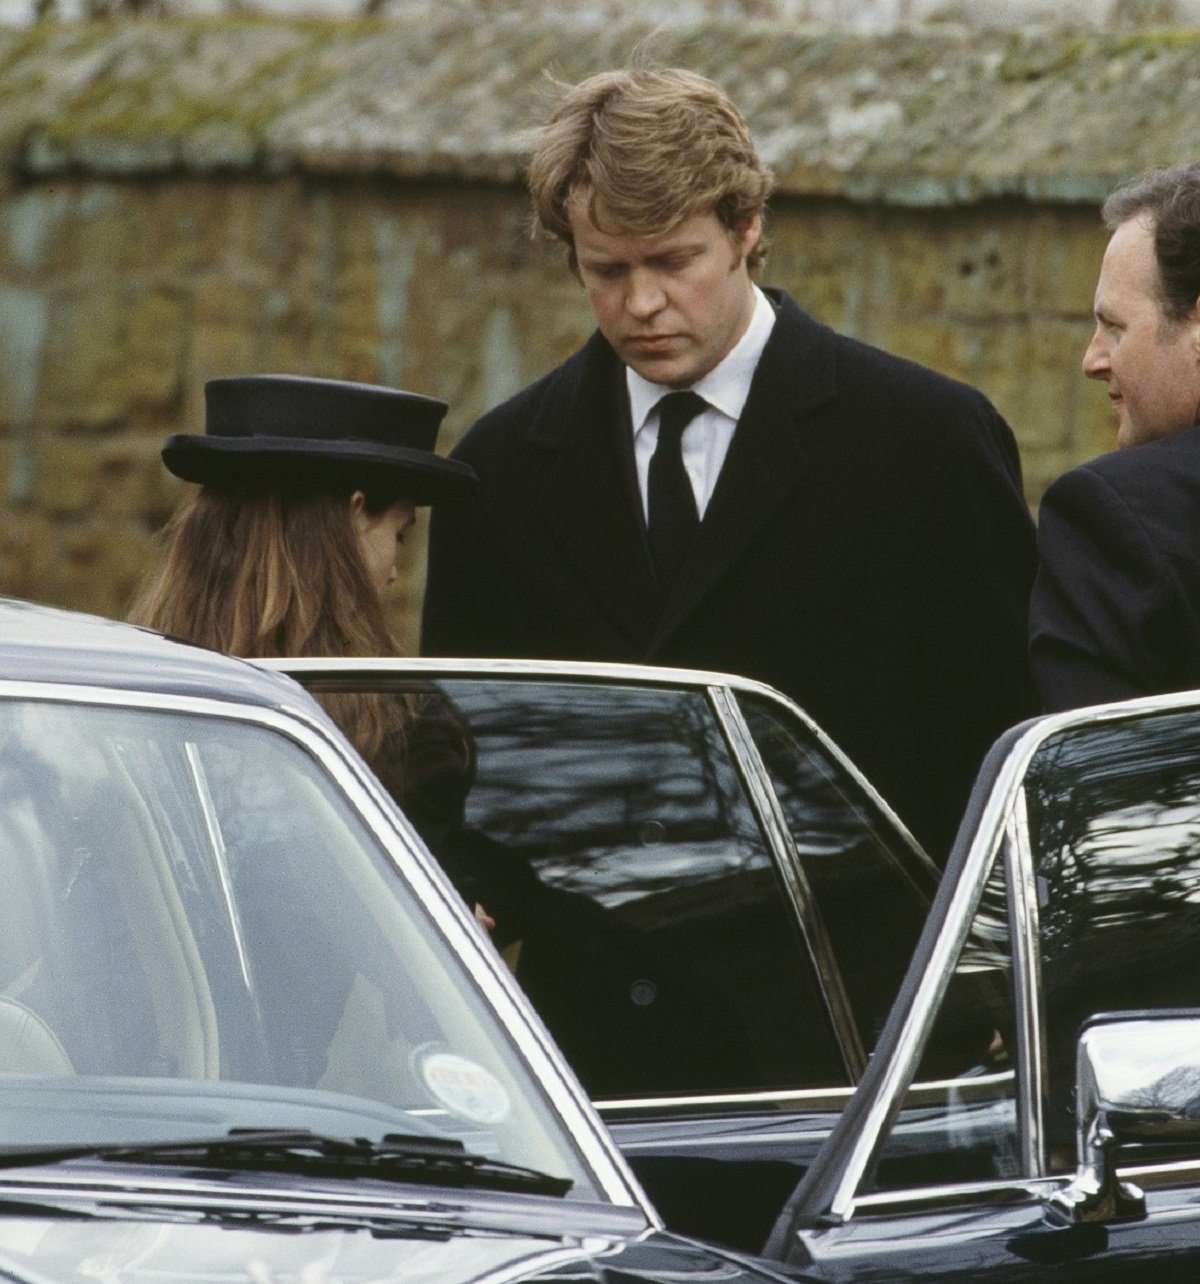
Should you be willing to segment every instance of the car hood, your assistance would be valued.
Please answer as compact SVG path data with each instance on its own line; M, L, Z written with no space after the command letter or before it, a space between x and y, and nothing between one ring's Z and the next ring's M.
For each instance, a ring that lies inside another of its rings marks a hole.
M270 1175L153 1174L132 1168L117 1176L99 1175L86 1164L0 1175L0 1284L221 1284L520 1284L524 1281L569 1281L573 1284L758 1284L782 1278L773 1270L649 1227L638 1208L372 1182L282 1182Z
M11 1215L0 1217L0 1280L15 1284L136 1284L196 1284L197 1280L252 1284L401 1284L513 1284L569 1280L574 1284L659 1284L666 1278L677 1284L760 1284L780 1277L663 1233L650 1232L636 1240L430 1230L412 1224L373 1228L323 1225L276 1227L230 1225L226 1223L176 1224L139 1218L97 1221Z

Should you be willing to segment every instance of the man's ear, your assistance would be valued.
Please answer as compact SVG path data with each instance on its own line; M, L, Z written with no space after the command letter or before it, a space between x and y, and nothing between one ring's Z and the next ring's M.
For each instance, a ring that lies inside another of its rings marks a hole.
M755 213L746 224L743 234L743 250L746 255L751 254L761 241L763 232L763 223L761 214Z

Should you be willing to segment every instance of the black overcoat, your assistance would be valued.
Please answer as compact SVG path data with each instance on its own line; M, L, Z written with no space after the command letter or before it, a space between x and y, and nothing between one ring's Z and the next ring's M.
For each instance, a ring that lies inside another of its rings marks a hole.
M806 315L782 292L769 291L779 313L697 539L668 597L661 600L650 563L632 456L630 416L621 363L599 333L562 366L479 420L453 452L476 469L482 485L472 500L439 506L433 514L422 645L425 654L632 661L716 669L761 679L793 697L839 742L937 859L949 844L975 771L993 737L1035 706L1026 660L1027 607L1035 560L1033 525L1021 490L1019 460L1011 431L985 397L966 386L838 334Z
M1048 490L1040 507L1038 541L1040 561L1031 608L1031 659L1038 688L1046 709L1058 710L1124 698L1200 687L1200 427L1191 427L1154 441L1109 453L1061 475Z

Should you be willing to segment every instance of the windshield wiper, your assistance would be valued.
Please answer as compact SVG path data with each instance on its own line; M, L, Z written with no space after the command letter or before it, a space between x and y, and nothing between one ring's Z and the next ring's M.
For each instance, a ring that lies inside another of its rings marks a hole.
M358 1138L341 1138L300 1130L234 1129L221 1136L127 1145L47 1146L0 1151L0 1169L63 1162L79 1158L94 1158L115 1162L237 1169L339 1178L368 1177L386 1181L409 1181L456 1187L474 1187L562 1197L570 1190L573 1181L469 1152L459 1140L421 1135L388 1134L380 1141Z

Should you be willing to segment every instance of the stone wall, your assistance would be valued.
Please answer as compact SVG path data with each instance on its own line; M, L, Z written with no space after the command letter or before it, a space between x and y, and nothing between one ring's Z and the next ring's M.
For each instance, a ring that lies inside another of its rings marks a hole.
M405 386L450 402L441 442L448 448L474 416L566 355L590 330L587 306L556 251L527 236L520 191L289 179L274 180L63 181L10 196L0 244L0 442L0 591L118 615L153 556L151 536L186 489L164 473L157 451L167 432L203 428L202 385L213 374L290 371ZM1107 402L1077 369L1090 329L1091 290L1104 239L1088 211L996 205L967 210L909 211L793 199L779 202L771 223L774 244L765 279L788 288L808 308L841 328L978 385L991 396L1019 434L1031 500L1061 469L1110 445ZM424 541L409 540L394 615L411 643L424 563Z
M407 386L450 402L441 442L447 449L476 415L561 359L590 331L589 312L556 247L530 239L515 147L505 132L519 113L495 97L496 144L422 155L404 111L369 146L328 112L314 112L320 142L298 125L296 146L230 148L230 127L279 128L264 111L231 115L197 102L196 83L215 101L221 86L181 61L168 77L148 54L179 28L150 28L114 55L111 36L58 36L62 47L28 46L6 81L0 56L0 438L0 592L118 615L154 557L153 535L187 488L165 475L157 451L167 432L202 428L203 380L222 373L289 371ZM876 47L809 46L804 93L830 96L824 141L814 133L815 107L796 112L809 131L788 150L798 132L783 105L760 94L750 118L782 178L770 223L773 246L765 278L839 328L973 383L990 395L1018 433L1031 504L1059 471L1112 445L1106 398L1078 369L1091 328L1091 295L1105 239L1095 204L1114 176L1072 154L1054 169L1051 138L1040 151L1023 135L1021 166L985 149L954 162L930 131L952 132L955 108L931 94L922 126ZM1054 78L1055 51L1042 45L1021 81L1026 120L1089 79L1085 67ZM426 551L421 537L409 543L392 618L413 645ZM155 95L192 74L189 118L170 102L142 102L111 67L153 77ZM313 34L286 26L251 29L277 49ZM29 106L36 62L54 106L38 116ZM240 76L257 54L235 39L220 48L241 50ZM1181 41L1164 55L1196 60L1195 46ZM371 33L371 58L387 63L379 29ZM366 108L338 101L362 131ZM887 50L910 66L916 44ZM1174 135L1148 159L1173 159ZM751 42L735 52L748 66L759 56ZM978 102L976 120L996 112L996 102ZM192 45L213 30L182 28ZM110 60L101 73L92 40ZM307 119L290 91L287 110Z

